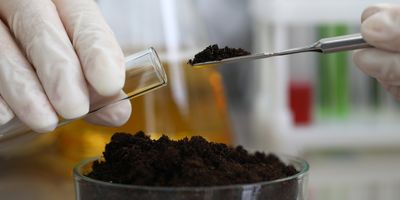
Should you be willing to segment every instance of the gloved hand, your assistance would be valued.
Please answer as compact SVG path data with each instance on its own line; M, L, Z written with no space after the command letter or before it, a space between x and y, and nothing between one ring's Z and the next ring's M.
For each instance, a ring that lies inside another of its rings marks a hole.
M353 56L354 61L359 68L365 73L377 79L392 95L398 99L400 99L400 5L394 5L380 4L368 8L363 12L362 17L361 32L365 40L376 48L365 49L356 51Z
M58 122L57 114L67 119L76 118L88 113L90 103L106 98L115 98L119 95L124 95L121 91L125 78L125 71L123 54L116 41L112 32L101 15L97 6L93 0L0 0L0 125L5 124L15 116L36 132L47 132L53 130ZM129 101L123 101L90 117L91 122L103 124L110 126L119 126L126 122L130 116L131 108Z

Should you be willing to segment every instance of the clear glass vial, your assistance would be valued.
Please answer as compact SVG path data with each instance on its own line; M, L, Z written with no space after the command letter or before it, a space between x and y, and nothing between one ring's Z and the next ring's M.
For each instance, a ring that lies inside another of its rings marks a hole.
M149 92L166 85L167 83L167 77L162 65L156 52L152 47L148 49L131 55L125 58L126 72L126 79L123 91L127 94L119 99L115 99L93 105L90 106L90 113L80 118L83 118L109 105L122 101L134 98L143 94ZM8 123L0 127L0 147L14 141L28 139L38 134L34 132L19 120L16 118ZM58 122L58 126L64 125L77 119L68 120L62 119Z

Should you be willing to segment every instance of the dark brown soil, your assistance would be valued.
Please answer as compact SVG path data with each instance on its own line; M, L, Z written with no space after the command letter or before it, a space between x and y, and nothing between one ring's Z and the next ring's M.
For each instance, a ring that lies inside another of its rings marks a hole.
M208 142L203 138L199 136L184 139L177 141L170 140L166 135L157 140L152 140L142 132L139 132L134 135L123 133L115 133L112 137L110 143L106 145L105 151L103 154L105 161L96 161L93 165L93 171L86 175L92 178L108 182L137 185L154 186L206 186L227 185L260 182L274 180L294 175L299 172L292 166L287 166L279 160L276 156L271 154L267 155L263 153L258 152L250 154L240 146L233 148L224 144Z
M212 61L216 61L228 58L241 56L248 55L251 53L241 48L233 48L225 47L220 49L217 44L215 44L209 46L205 49L194 56L194 58L189 60L188 63L192 65L198 63Z

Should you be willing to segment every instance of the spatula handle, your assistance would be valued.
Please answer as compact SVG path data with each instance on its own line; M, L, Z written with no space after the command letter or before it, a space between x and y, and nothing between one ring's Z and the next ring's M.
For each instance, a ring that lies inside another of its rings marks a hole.
M331 53L336 52L353 50L373 47L365 41L360 33L356 33L358 34L354 34L341 36L334 37L324 38L318 41L315 45L315 47L319 49L322 53Z

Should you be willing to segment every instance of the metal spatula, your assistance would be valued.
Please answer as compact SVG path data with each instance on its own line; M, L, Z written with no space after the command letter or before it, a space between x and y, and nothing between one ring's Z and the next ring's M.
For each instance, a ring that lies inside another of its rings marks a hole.
M199 63L193 64L193 67L200 67L206 65L215 64L219 64L231 62L236 62L246 60L250 60L266 58L277 56L281 56L286 55L306 52L310 52L329 53L344 51L359 49L373 47L365 42L360 33L355 34L333 37L325 38L321 39L312 45L310 46L295 48L277 52L271 52L252 54L244 56L235 57L214 61L203 62Z

